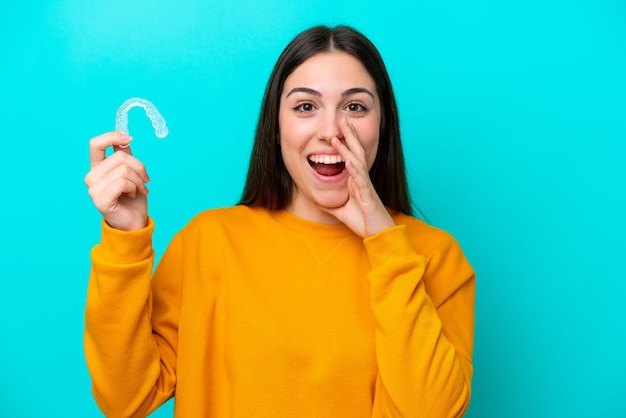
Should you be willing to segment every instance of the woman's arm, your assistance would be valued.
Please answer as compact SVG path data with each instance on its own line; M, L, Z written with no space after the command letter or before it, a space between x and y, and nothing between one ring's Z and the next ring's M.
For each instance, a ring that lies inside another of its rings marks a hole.
M153 305L152 300L157 293L151 291L151 278L154 256L151 242L153 226L147 215L147 189L145 185L149 178L143 164L133 156L128 146L132 138L120 132L110 132L91 139L89 144L90 170L85 179L93 203L103 216L102 242L93 248L91 255L92 267L88 290L85 317L85 356L92 379L94 397L105 414L114 417L144 416L172 396L175 387L176 341L176 327L155 327L151 322ZM165 324L178 316L177 293L173 291L159 302L161 313L167 319L158 321ZM111 147L115 152L106 158L106 150Z
M374 406L374 417L460 417L469 406L472 368L475 275L456 242L448 234L440 233L432 251L425 257L415 252L406 226L399 225L364 240L372 267L368 278L371 286L372 306L376 321L376 352L379 369ZM427 236L422 239L436 238Z
M94 398L107 417L144 417L172 396L176 385L176 352L179 288L170 285L168 297L159 299L159 326L152 324L153 296L151 289L151 276L154 257L151 242L153 226L151 221L145 229L129 232L115 230L103 222L102 242L93 248L91 255L92 265L85 315L85 356L92 379ZM167 263L166 259L176 258L177 246L171 244L167 255L163 257L162 263Z

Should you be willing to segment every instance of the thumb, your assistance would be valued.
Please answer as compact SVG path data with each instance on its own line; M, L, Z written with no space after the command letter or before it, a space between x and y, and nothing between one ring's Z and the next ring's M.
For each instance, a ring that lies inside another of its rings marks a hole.
M127 134L121 132L120 139L122 143L120 144L114 144L113 147L114 152L118 151L122 151L132 156L132 152L130 146L130 142L131 142L133 138Z
M344 204L340 206L336 207L328 207L322 206L316 203L315 202L315 207L322 212L326 213L332 216L340 222L346 225L352 229L350 220L350 216L351 210Z

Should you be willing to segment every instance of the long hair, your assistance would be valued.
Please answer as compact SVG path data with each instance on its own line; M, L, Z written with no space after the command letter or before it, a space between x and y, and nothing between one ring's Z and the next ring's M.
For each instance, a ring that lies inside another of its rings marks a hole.
M256 131L247 178L240 204L251 206L262 206L272 210L284 209L291 200L293 189L293 182L284 164L278 143L280 99L286 79L296 68L309 58L319 53L337 51L349 54L360 61L374 81L382 110L377 154L369 174L376 191L384 205L393 211L412 214L400 135L399 121L396 103L390 79L383 61L377 49L364 35L352 28L345 26L332 28L325 26L316 26L301 33L290 42L280 56L272 72L264 94L261 111Z

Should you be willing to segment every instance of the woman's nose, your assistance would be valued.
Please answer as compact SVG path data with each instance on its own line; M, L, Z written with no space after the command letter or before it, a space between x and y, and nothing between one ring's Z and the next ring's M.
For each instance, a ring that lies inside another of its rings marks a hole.
M341 116L331 112L323 114L319 119L318 126L318 135L319 139L329 142L332 138L336 137L342 140L343 136L339 125Z

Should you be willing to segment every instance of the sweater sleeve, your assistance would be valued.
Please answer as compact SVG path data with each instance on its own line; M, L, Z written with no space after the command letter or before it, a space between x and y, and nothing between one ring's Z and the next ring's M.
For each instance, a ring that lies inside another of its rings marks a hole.
M153 224L151 219L147 227L138 231L124 232L113 229L103 222L102 241L91 251L92 267L88 289L85 316L85 332L84 345L86 361L92 380L94 399L107 417L144 417L172 396L175 388L177 317L179 299L176 286L169 286L169 297L160 301L159 309L169 313L160 315L159 324L151 323L154 295L151 289L151 278L154 258L152 243ZM176 253L175 247L170 252Z
M372 269L369 275L372 306L376 323L375 337L376 353L379 370L376 385L373 417L461 417L469 405L472 370L475 276L456 241L446 233L436 234L430 253L422 255L415 251L406 226L399 225L366 239L365 243Z

